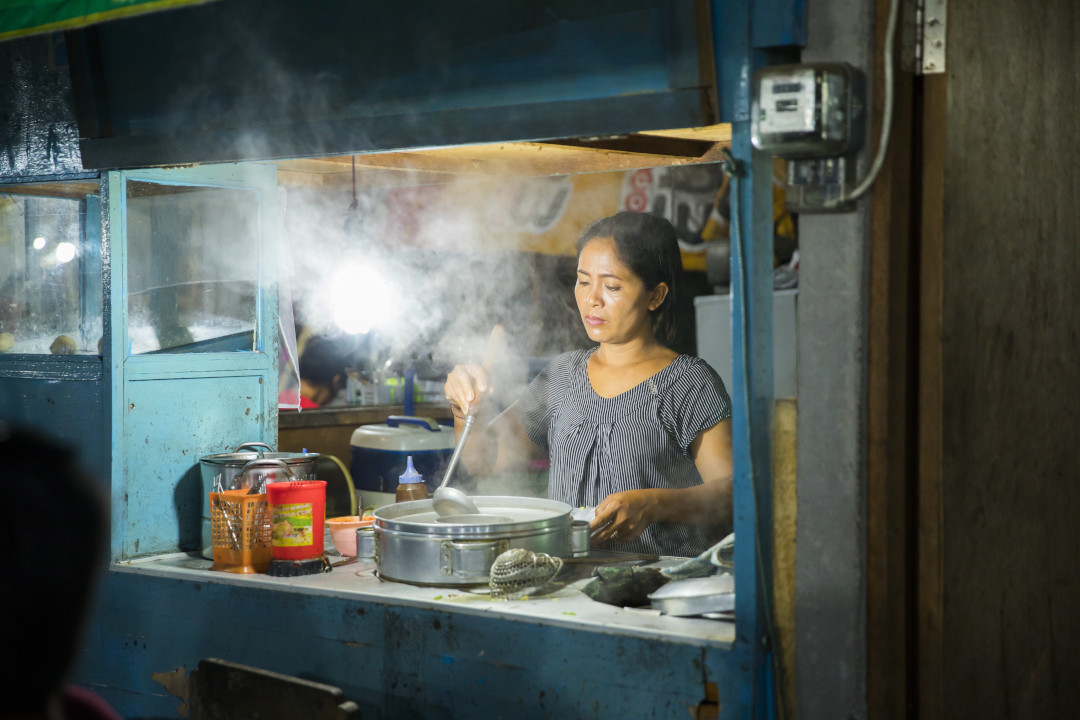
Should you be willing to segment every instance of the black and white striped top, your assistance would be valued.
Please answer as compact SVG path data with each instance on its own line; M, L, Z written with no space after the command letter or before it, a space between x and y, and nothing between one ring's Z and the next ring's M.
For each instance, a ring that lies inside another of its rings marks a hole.
M613 492L650 488L683 488L699 485L703 481L688 451L693 440L704 430L731 416L731 401L721 378L704 360L683 354L654 376L614 398L603 398L592 389L585 365L594 348L571 351L557 357L532 382L519 402L519 415L525 431L538 446L548 451L551 464L548 497L578 507L594 507ZM614 550L694 557L708 548L704 533L697 527L673 523L655 523L636 541L607 543Z

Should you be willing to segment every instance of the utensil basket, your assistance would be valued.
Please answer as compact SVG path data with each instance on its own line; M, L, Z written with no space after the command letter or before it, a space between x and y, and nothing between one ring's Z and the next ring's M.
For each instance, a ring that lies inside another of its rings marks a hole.
M271 515L267 493L249 495L246 489L209 493L211 512L211 531L214 563L211 569L242 574L266 572L273 555L271 540Z

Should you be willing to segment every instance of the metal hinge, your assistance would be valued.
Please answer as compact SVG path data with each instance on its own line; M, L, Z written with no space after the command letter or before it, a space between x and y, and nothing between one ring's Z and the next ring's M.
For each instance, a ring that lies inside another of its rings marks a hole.
M946 34L947 0L903 0L902 29L902 68L920 75L941 73L945 72L946 62Z

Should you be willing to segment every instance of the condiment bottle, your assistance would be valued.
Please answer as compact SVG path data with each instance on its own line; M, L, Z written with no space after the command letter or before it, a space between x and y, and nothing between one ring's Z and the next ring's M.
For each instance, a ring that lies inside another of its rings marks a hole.
M427 499L429 495L427 487L423 480L423 476L414 469L412 456L407 456L407 467L405 472L399 476L399 484L396 490L396 502L402 502L416 500Z

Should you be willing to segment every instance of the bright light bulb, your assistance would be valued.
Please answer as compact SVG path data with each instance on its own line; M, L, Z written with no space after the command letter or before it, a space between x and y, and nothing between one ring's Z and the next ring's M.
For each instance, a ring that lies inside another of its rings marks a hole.
M58 262L62 263L66 263L72 260L75 256L75 245L69 242L62 242L57 245L55 256Z
M39 236L34 239L32 244L34 249L40 250L44 247L46 243L46 238Z
M352 334L366 333L374 329L388 326L395 318L397 305L392 286L379 274L368 266L354 266L339 273L332 282L329 289L331 312L334 321L344 332Z

